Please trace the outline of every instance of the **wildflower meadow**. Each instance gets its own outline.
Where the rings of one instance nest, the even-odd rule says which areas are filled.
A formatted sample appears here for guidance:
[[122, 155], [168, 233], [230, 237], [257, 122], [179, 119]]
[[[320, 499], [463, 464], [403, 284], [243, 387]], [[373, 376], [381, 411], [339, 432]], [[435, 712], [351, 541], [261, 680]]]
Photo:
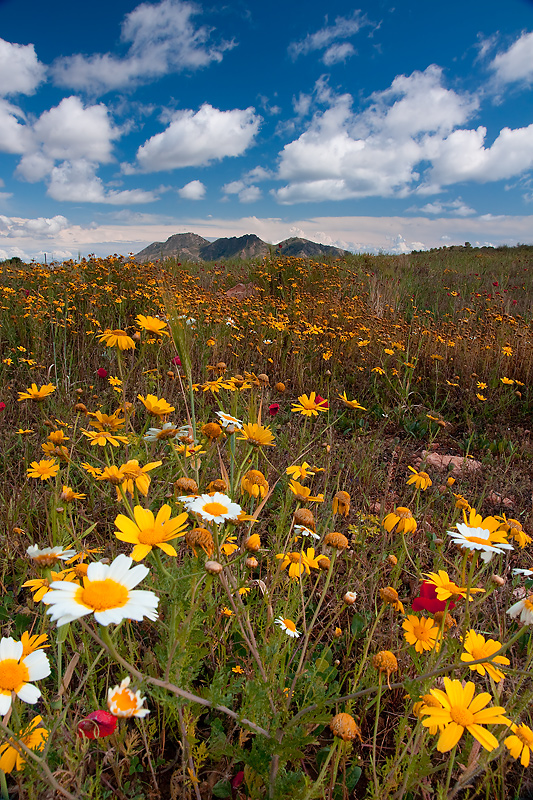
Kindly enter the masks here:
[[261, 261], [196, 264], [170, 260], [142, 265], [118, 256], [47, 265], [10, 260], [0, 264], [0, 510], [3, 556], [0, 568], [0, 788], [1, 800], [61, 798], [294, 800], [445, 800], [475, 798], [518, 800], [532, 797], [533, 533], [533, 247], [479, 249], [467, 246], [399, 256], [357, 256], [321, 262], [273, 254]]

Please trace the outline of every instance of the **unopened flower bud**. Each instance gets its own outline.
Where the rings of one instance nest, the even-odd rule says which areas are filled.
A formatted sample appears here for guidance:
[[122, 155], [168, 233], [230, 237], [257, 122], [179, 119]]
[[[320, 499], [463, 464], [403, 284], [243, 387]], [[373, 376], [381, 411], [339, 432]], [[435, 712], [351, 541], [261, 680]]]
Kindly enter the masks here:
[[220, 574], [223, 568], [223, 566], [218, 562], [209, 560], [205, 562], [205, 568], [207, 572], [214, 575], [216, 574]]
[[492, 581], [498, 585], [499, 586], [504, 586], [506, 582], [504, 578], [496, 574], [492, 574]]
[[398, 561], [397, 557], [393, 554], [389, 554], [387, 558], [387, 560], [390, 564], [395, 565], [399, 562]]
[[355, 602], [357, 598], [357, 593], [355, 592], [350, 591], [345, 593], [343, 600], [344, 601], [346, 605], [353, 605]]
[[258, 567], [258, 560], [254, 557], [248, 557], [245, 562], [246, 566], [250, 569], [254, 569]]

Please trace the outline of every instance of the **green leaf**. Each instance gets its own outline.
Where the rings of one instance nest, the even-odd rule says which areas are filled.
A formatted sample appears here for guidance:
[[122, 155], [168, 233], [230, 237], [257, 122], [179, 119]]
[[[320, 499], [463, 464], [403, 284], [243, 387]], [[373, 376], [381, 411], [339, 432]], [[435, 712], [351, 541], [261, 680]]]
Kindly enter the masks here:
[[212, 792], [213, 796], [220, 798], [226, 798], [231, 797], [231, 785], [229, 781], [225, 779], [222, 779], [213, 786]]

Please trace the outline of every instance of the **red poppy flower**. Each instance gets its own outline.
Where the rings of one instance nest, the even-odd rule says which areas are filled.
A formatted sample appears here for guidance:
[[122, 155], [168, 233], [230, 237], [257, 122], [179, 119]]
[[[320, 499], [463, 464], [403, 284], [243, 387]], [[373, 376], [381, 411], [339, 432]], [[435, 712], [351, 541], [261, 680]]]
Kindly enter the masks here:
[[172, 360], [173, 365], [182, 366], [182, 363], [179, 356], [175, 356]]
[[117, 719], [114, 715], [107, 711], [101, 710], [97, 710], [89, 714], [78, 723], [78, 736], [84, 736], [90, 739], [95, 739], [105, 737], [110, 735], [114, 732], [117, 725]]
[[274, 416], [278, 413], [280, 409], [280, 405], [278, 403], [274, 403], [269, 406], [268, 411], [268, 412], [270, 416]]
[[318, 394], [316, 394], [315, 401], [315, 403], [325, 409], [329, 409], [329, 404], [328, 400], [322, 397]]
[[449, 610], [453, 609], [455, 606], [455, 602], [442, 601], [437, 599], [436, 588], [434, 584], [424, 581], [421, 586], [419, 596], [414, 598], [411, 605], [414, 611], [425, 610], [431, 613], [435, 613], [440, 611], [444, 611], [447, 605]]
[[108, 375], [108, 373], [106, 369], [104, 368], [99, 368], [97, 371], [97, 373], [98, 377], [102, 378], [106, 378]]
[[0, 402], [0, 411], [3, 411], [6, 407], [6, 406], [5, 402], [1, 401]]

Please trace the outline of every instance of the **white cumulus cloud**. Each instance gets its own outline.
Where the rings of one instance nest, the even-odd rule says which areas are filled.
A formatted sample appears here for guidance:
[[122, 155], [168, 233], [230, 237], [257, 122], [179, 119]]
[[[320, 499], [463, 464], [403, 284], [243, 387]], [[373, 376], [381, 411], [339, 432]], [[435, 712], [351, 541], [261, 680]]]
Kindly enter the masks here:
[[33, 126], [34, 135], [41, 144], [44, 154], [54, 159], [74, 159], [83, 158], [100, 163], [108, 163], [111, 159], [112, 141], [120, 137], [121, 133], [119, 129], [114, 127], [109, 117], [107, 107], [103, 104], [84, 106], [78, 97], [72, 96], [63, 99], [57, 106], [43, 113]]
[[45, 79], [45, 67], [38, 59], [33, 44], [24, 45], [13, 43], [0, 39], [0, 95], [4, 96], [16, 94], [23, 94], [30, 95], [34, 93], [38, 85]]
[[13, 217], [8, 217], [0, 214], [0, 237], [11, 238], [53, 238], [61, 231], [68, 227], [68, 221], [63, 215], [57, 215], [52, 218], [47, 218], [41, 217], [32, 219]]
[[232, 41], [209, 44], [213, 29], [207, 26], [196, 26], [193, 18], [201, 14], [201, 8], [194, 3], [181, 0], [163, 0], [158, 3], [142, 3], [126, 15], [122, 24], [121, 41], [129, 47], [123, 59], [110, 53], [87, 55], [77, 54], [59, 59], [52, 65], [51, 72], [57, 85], [98, 94], [113, 90], [130, 88], [167, 74], [184, 70], [197, 69], [222, 60], [224, 51], [234, 46]]
[[23, 154], [31, 145], [32, 139], [30, 129], [25, 123], [25, 118], [22, 112], [15, 106], [3, 99], [0, 99], [0, 151], [12, 154]]
[[82, 159], [75, 161], [65, 161], [52, 168], [47, 194], [57, 201], [63, 201], [93, 203], [102, 203], [114, 205], [125, 205], [152, 202], [157, 199], [156, 193], [137, 189], [120, 191], [106, 189], [101, 179], [96, 174], [96, 165]]
[[519, 81], [523, 81], [529, 84], [533, 81], [533, 32], [524, 32], [517, 41], [516, 41], [505, 51], [496, 55], [491, 62], [490, 67], [494, 72], [496, 78], [500, 83], [507, 84]]
[[205, 185], [199, 180], [193, 180], [188, 183], [179, 189], [178, 188], [178, 193], [183, 199], [196, 200], [200, 200], [204, 198], [206, 190]]
[[259, 128], [261, 118], [255, 114], [253, 108], [222, 111], [204, 103], [196, 113], [192, 110], [181, 110], [176, 112], [166, 130], [153, 136], [137, 150], [137, 165], [141, 172], [152, 172], [175, 169], [184, 167], [206, 165], [212, 161], [241, 155], [252, 143]]
[[[432, 64], [423, 72], [397, 76], [387, 90], [374, 93], [367, 108], [358, 114], [352, 110], [352, 97], [346, 94], [335, 96], [323, 79], [317, 81], [314, 95], [316, 102], [327, 105], [326, 109], [316, 111], [303, 133], [284, 147], [280, 154], [278, 177], [287, 183], [272, 194], [283, 204], [327, 200], [339, 200], [372, 196], [404, 197], [412, 193], [429, 194], [439, 192], [441, 187], [464, 181], [486, 182], [515, 177], [533, 167], [533, 126], [513, 130], [504, 128], [490, 147], [485, 146], [486, 128], [469, 129], [466, 125], [478, 110], [479, 100], [475, 96], [445, 88], [441, 67]], [[465, 205], [462, 214], [470, 214]]]

